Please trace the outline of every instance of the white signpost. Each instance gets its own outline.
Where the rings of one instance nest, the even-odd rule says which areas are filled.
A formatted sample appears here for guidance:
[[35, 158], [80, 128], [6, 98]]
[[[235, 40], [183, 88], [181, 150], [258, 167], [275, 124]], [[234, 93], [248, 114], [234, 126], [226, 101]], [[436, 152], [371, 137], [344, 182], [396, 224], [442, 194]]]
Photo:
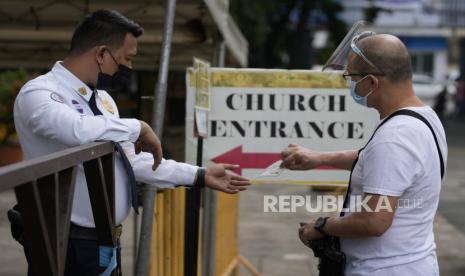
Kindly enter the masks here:
[[[237, 172], [252, 179], [256, 183], [299, 184], [325, 186], [345, 186], [348, 182], [349, 172], [326, 167], [306, 172], [284, 171], [279, 177], [258, 177], [266, 167], [280, 159], [280, 152], [291, 143], [298, 144], [317, 151], [332, 151], [361, 148], [369, 138], [379, 118], [375, 110], [362, 107], [352, 101], [346, 82], [342, 78], [340, 72], [327, 72], [284, 70], [210, 68], [210, 102], [207, 125], [208, 138], [203, 141], [203, 164], [207, 165], [212, 162], [238, 164], [242, 166]], [[196, 91], [194, 70], [188, 69], [186, 76], [187, 95], [186, 116], [186, 162], [195, 163], [196, 139], [194, 135], [194, 110]]]

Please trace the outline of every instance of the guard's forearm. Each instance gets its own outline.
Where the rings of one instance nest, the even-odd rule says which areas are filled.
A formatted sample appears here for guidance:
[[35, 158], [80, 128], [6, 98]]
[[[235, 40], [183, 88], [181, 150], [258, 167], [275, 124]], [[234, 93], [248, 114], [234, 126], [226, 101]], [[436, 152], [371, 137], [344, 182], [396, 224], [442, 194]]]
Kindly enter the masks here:
[[353, 163], [357, 156], [357, 150], [353, 150], [349, 151], [326, 152], [322, 153], [321, 159], [322, 161], [322, 165], [335, 167], [341, 169], [347, 170], [351, 170], [352, 166]]

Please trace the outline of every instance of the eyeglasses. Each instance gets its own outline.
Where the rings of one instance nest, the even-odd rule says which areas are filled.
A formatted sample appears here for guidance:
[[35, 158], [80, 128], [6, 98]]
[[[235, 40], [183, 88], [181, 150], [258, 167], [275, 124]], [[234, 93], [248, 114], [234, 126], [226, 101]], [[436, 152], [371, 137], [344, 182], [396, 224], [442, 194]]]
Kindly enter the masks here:
[[[379, 71], [376, 74], [380, 75], [384, 75], [384, 72], [380, 69], [368, 59], [358, 47], [357, 48], [356, 42], [366, 37], [372, 36], [376, 33], [369, 31], [367, 31], [355, 36], [352, 40], [350, 45], [352, 50], [368, 64], [375, 69]], [[375, 73], [362, 73], [367, 75], [369, 74], [373, 74]]]
[[376, 75], [381, 76], [385, 74], [383, 73], [375, 72], [357, 73], [349, 73], [346, 71], [342, 74], [342, 78], [343, 76], [344, 80], [346, 80], [349, 85], [352, 80], [352, 77], [355, 76], [359, 76], [364, 77], [368, 75]]

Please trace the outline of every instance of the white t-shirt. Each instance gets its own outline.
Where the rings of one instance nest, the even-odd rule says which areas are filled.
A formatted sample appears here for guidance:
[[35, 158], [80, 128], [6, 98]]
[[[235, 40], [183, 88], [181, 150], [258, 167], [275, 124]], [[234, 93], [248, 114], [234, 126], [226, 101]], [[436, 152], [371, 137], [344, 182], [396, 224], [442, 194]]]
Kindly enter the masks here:
[[[440, 164], [436, 145], [432, 133], [425, 123], [411, 116], [400, 115], [392, 118], [378, 129], [372, 140], [362, 152], [352, 174], [351, 195], [362, 195], [366, 193], [401, 197], [391, 226], [382, 236], [359, 239], [341, 239], [341, 247], [347, 258], [346, 275], [391, 275], [423, 275], [438, 275], [433, 228], [433, 222], [438, 204], [441, 185]], [[428, 120], [436, 134], [445, 164], [447, 160], [447, 145], [443, 127], [435, 112], [429, 106], [407, 108], [420, 114]]]

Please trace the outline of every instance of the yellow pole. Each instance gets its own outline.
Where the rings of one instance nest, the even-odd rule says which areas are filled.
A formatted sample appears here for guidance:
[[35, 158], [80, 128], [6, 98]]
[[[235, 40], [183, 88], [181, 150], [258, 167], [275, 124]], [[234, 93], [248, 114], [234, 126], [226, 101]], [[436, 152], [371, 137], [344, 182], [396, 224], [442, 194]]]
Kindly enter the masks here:
[[175, 205], [177, 212], [178, 216], [177, 236], [178, 241], [177, 246], [177, 259], [178, 275], [183, 276], [184, 272], [184, 250], [185, 216], [185, 198], [186, 188], [179, 188], [177, 192], [177, 204]]
[[171, 190], [166, 190], [164, 198], [164, 210], [166, 215], [164, 217], [164, 272], [163, 276], [171, 276], [171, 249], [172, 237], [171, 220], [172, 218], [171, 213], [172, 209]]
[[157, 247], [156, 245], [157, 251], [157, 259], [156, 263], [157, 267], [157, 276], [163, 276], [164, 270], [164, 264], [163, 260], [164, 254], [164, 225], [163, 227], [165, 213], [164, 212], [164, 192], [163, 192], [159, 194], [158, 193], [157, 202], [157, 210], [159, 210], [158, 222], [156, 226], [157, 232]]

